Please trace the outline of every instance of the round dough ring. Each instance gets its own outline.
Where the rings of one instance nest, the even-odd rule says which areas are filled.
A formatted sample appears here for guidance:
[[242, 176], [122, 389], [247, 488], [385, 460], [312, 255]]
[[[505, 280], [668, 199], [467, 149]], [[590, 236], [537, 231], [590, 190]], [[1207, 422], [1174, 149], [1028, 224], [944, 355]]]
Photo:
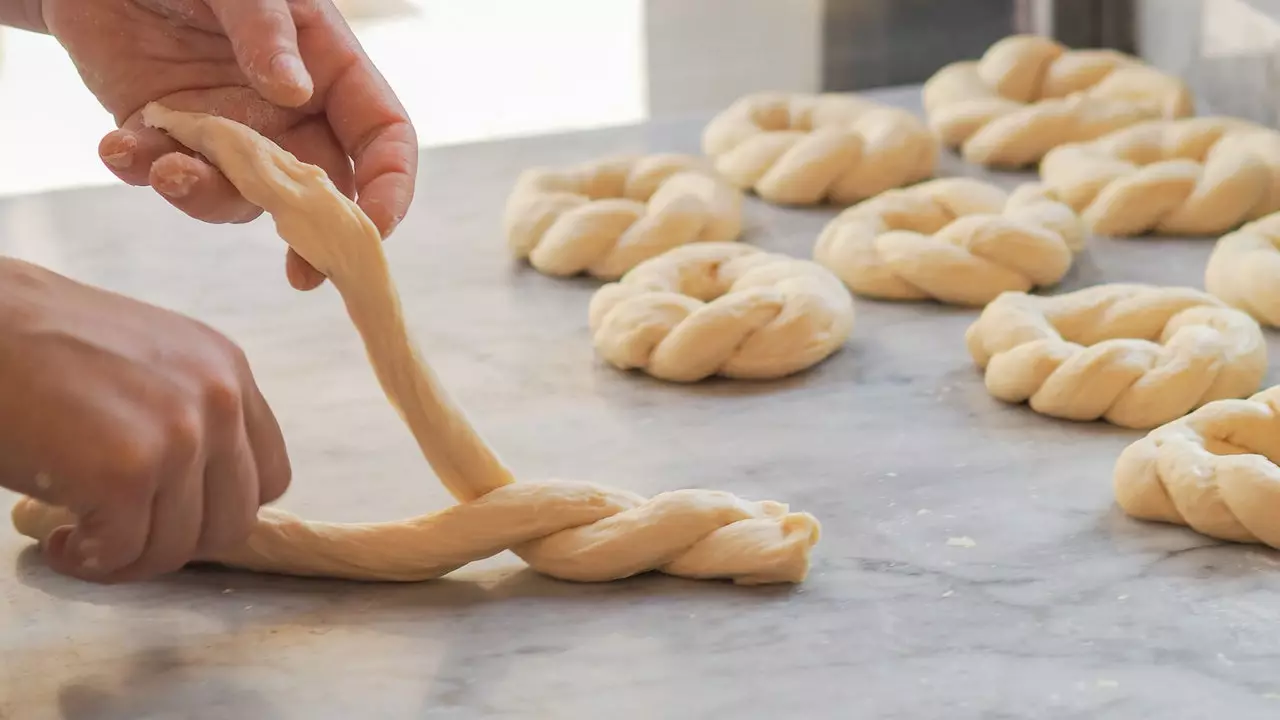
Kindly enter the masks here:
[[1005, 293], [988, 305], [966, 332], [966, 344], [975, 363], [985, 370], [985, 385], [994, 398], [1013, 403], [1029, 402], [1031, 409], [1050, 416], [1080, 421], [1104, 420], [1123, 427], [1147, 429], [1175, 419], [1208, 402], [1225, 398], [1239, 398], [1256, 391], [1267, 369], [1267, 350], [1260, 326], [1252, 318], [1204, 292], [1189, 288], [1110, 283], [1056, 296], [1041, 297], [1014, 292]]
[[1263, 544], [1280, 549], [1280, 468], [1276, 464], [1280, 459], [1280, 386], [1273, 386], [1249, 398], [1213, 401], [1186, 416], [1154, 430], [1122, 451], [1114, 468], [1113, 483], [1116, 500], [1125, 513], [1137, 519], [1183, 525], [1209, 537], [1232, 542]]
[[1215, 235], [1280, 209], [1280, 133], [1240, 119], [1220, 117], [1200, 117], [1180, 120], [1146, 122], [1122, 129], [1089, 143], [1064, 145], [1047, 153], [1040, 166], [1041, 179], [1054, 195], [1075, 209], [1094, 233], [1115, 236], [1133, 236], [1152, 232], [1168, 235]]
[[933, 176], [939, 145], [923, 123], [909, 112], [845, 94], [798, 94], [760, 93], [742, 97], [713, 119], [704, 130], [701, 148], [714, 160], [717, 171], [741, 189], [751, 189], [767, 202], [792, 205], [812, 205], [825, 201], [845, 205]]
[[1248, 313], [1262, 324], [1272, 327], [1280, 327], [1280, 211], [1246, 225], [1238, 230], [1219, 239], [1207, 263], [1205, 274], [1205, 289], [1231, 305]]
[[965, 161], [992, 167], [1018, 168], [1036, 163], [1049, 149], [1065, 143], [1087, 141], [1142, 120], [1185, 117], [1194, 113], [1193, 95], [1182, 80], [1145, 65], [1136, 57], [1105, 49], [1071, 50], [1052, 39], [1033, 35], [1013, 35], [992, 44], [979, 60], [950, 63], [935, 73], [923, 86], [923, 100], [930, 127], [948, 148], [960, 148]]
[[1025, 291], [1058, 283], [1072, 266], [1073, 254], [1084, 247], [1084, 227], [1070, 207], [1046, 197], [1039, 185], [1027, 184], [1008, 194], [997, 186], [969, 178], [943, 178], [887, 192], [843, 211], [824, 228], [815, 246], [814, 259], [831, 270], [855, 293], [869, 297], [899, 300], [931, 299], [957, 305], [982, 306], [1004, 291]]
[[585, 273], [604, 280], [615, 280], [640, 262], [686, 243], [735, 241], [742, 232], [742, 193], [706, 168], [702, 159], [678, 154], [612, 157], [563, 168], [533, 168], [521, 174], [506, 204], [504, 222], [507, 240], [513, 254], [546, 275], [566, 277]]
[[655, 377], [674, 382], [694, 382], [715, 375], [744, 379], [771, 379], [793, 374], [821, 362], [843, 345], [852, 332], [855, 317], [852, 297], [835, 276], [819, 265], [735, 243], [704, 243], [677, 248], [637, 266], [618, 282], [605, 285], [596, 292], [589, 305], [589, 324], [597, 353], [619, 369], [640, 369]]

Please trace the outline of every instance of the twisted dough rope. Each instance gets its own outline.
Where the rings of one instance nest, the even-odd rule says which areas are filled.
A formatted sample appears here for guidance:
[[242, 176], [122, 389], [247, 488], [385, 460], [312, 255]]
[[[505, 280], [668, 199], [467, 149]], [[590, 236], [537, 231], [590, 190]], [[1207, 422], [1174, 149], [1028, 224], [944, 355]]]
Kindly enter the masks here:
[[1084, 248], [1084, 227], [1072, 209], [1045, 196], [1036, 185], [1027, 184], [1008, 194], [996, 186], [968, 178], [947, 178], [928, 181], [902, 190], [892, 190], [843, 211], [824, 228], [815, 245], [814, 259], [835, 273], [855, 294], [895, 300], [931, 299], [959, 305], [982, 306], [1004, 291], [1023, 291], [1057, 284], [1071, 268], [1074, 252]]
[[[292, 248], [334, 282], [363, 341], [381, 386], [414, 435], [432, 468], [460, 504], [442, 511], [397, 522], [370, 524], [334, 524], [305, 521], [278, 509], [263, 509], [247, 545], [209, 559], [220, 564], [266, 572], [366, 580], [413, 581], [435, 578], [466, 564], [510, 548], [538, 572], [566, 580], [606, 581], [652, 570], [693, 578], [728, 578], [743, 584], [802, 581], [807, 574], [810, 549], [818, 539], [819, 525], [813, 517], [773, 502], [748, 502], [722, 492], [689, 489], [648, 498], [590, 483], [552, 482], [516, 483], [421, 360], [403, 322], [398, 295], [389, 274], [378, 231], [358, 207], [338, 192], [321, 169], [304, 163], [243, 125], [221, 118], [173, 111], [151, 104], [143, 117], [215, 163], [247, 199], [263, 208], [274, 217], [279, 232]], [[19, 532], [40, 541], [56, 527], [75, 521], [66, 511], [23, 498], [14, 508], [13, 521]]]
[[994, 43], [978, 61], [960, 61], [942, 67], [923, 86], [923, 100], [930, 127], [948, 148], [960, 148], [966, 161], [987, 166], [1017, 168], [1036, 163], [1053, 147], [1070, 142], [1087, 141], [1142, 120], [1191, 116], [1194, 106], [1191, 93], [1183, 81], [1144, 64], [1137, 58], [1108, 49], [1071, 50], [1051, 39], [1032, 35], [1013, 35]]
[[1034, 411], [1069, 420], [1090, 421], [1102, 418], [1122, 427], [1148, 429], [1182, 416], [1194, 408], [1216, 399], [1244, 397], [1257, 389], [1267, 369], [1267, 350], [1260, 326], [1246, 314], [1199, 290], [1132, 284], [1108, 284], [1045, 298], [1014, 292], [1004, 293], [989, 304], [966, 332], [967, 348], [978, 367], [985, 369], [985, 386], [994, 397], [1014, 404], [1028, 401]]
[[1078, 211], [1094, 233], [1128, 237], [1151, 232], [1174, 235], [1205, 235], [1222, 233], [1242, 223], [1280, 209], [1280, 133], [1243, 120], [1223, 117], [1201, 117], [1168, 121], [1147, 121], [1115, 132], [1088, 143], [1063, 145], [1047, 153], [1040, 165], [1041, 180], [1054, 195]]
[[523, 172], [506, 204], [504, 223], [509, 246], [518, 259], [527, 259], [534, 268], [548, 275], [565, 277], [586, 273], [605, 280], [614, 280], [639, 263], [672, 248], [692, 242], [736, 240], [741, 232], [742, 193], [705, 169], [695, 157], [673, 154], [633, 157], [614, 157], [564, 168], [535, 168]]
[[938, 143], [921, 121], [909, 112], [845, 94], [803, 94], [755, 93], [740, 98], [714, 118], [703, 131], [702, 150], [714, 159], [716, 170], [739, 188], [752, 188], [759, 197], [777, 204], [809, 205], [827, 201], [837, 204], [849, 204], [932, 176], [938, 155]]
[[735, 243], [705, 243], [677, 248], [637, 266], [619, 281], [599, 288], [589, 304], [589, 323], [596, 351], [619, 369], [638, 368], [657, 378], [676, 382], [695, 382], [714, 375], [745, 379], [779, 378], [813, 366], [835, 352], [850, 336], [855, 318], [852, 297], [835, 276], [819, 265]]
[[1205, 277], [1205, 289], [1231, 305], [1248, 313], [1261, 323], [1273, 327], [1280, 327], [1280, 211], [1248, 224], [1233, 233], [1224, 236], [1216, 243], [1206, 266]]
[[1242, 543], [1258, 543], [1280, 549], [1280, 521], [1276, 520], [1280, 501], [1280, 397], [1280, 386], [1271, 387], [1245, 400], [1237, 399], [1220, 400], [1207, 404], [1188, 415], [1156, 429], [1121, 452], [1112, 475], [1116, 501], [1127, 515], [1143, 520], [1183, 525], [1211, 538]]

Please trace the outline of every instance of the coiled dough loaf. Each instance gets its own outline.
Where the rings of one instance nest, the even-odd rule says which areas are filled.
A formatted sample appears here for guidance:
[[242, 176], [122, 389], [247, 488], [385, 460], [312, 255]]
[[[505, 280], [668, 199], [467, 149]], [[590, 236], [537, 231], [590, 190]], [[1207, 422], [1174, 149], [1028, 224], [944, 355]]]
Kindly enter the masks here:
[[1145, 122], [1117, 131], [1089, 143], [1064, 145], [1047, 153], [1040, 166], [1041, 180], [1055, 196], [1077, 210], [1093, 233], [1128, 237], [1152, 232], [1169, 235], [1218, 235], [1244, 222], [1280, 210], [1280, 133], [1243, 120], [1221, 117], [1200, 117], [1180, 120]]
[[1182, 80], [1159, 71], [1126, 54], [1102, 49], [1071, 50], [1050, 38], [1032, 35], [1013, 35], [994, 43], [978, 61], [959, 61], [943, 67], [924, 84], [923, 100], [930, 127], [949, 148], [960, 148], [965, 160], [986, 166], [1016, 168], [1036, 163], [1052, 148], [1065, 143], [1086, 141], [1142, 120], [1185, 117], [1194, 113], [1193, 95]]
[[1207, 263], [1205, 274], [1205, 286], [1206, 290], [1233, 306], [1245, 311], [1261, 323], [1273, 327], [1280, 327], [1280, 213], [1273, 213], [1251, 223], [1219, 239]]
[[662, 380], [691, 383], [715, 375], [747, 379], [776, 378], [792, 374], [820, 362], [841, 347], [853, 331], [854, 315], [852, 296], [834, 275], [820, 265], [734, 243], [704, 243], [678, 248], [638, 265], [618, 282], [603, 286], [590, 299], [589, 324], [597, 353], [619, 369], [640, 369]]
[[843, 206], [932, 176], [938, 156], [938, 142], [919, 119], [903, 109], [889, 107], [847, 94], [802, 94], [758, 93], [742, 97], [713, 119], [703, 131], [702, 150], [713, 159], [717, 170], [740, 189], [753, 189], [760, 198], [778, 204], [805, 205], [826, 201]]
[[1058, 283], [1072, 266], [1074, 252], [1084, 248], [1084, 227], [1072, 209], [1046, 196], [1039, 185], [1025, 184], [1010, 195], [995, 185], [968, 178], [943, 178], [888, 192], [844, 210], [824, 228], [815, 246], [814, 259], [837, 274], [853, 292], [866, 296], [899, 300], [931, 299], [959, 305], [982, 306], [1004, 291], [1025, 291]]
[[1179, 417], [1199, 406], [1217, 399], [1242, 397], [1256, 391], [1267, 369], [1267, 352], [1260, 326], [1253, 319], [1211, 295], [1195, 289], [1131, 284], [1108, 284], [1055, 296], [1039, 297], [1016, 292], [1004, 293], [989, 304], [966, 332], [966, 344], [975, 363], [985, 370], [985, 386], [994, 397], [1012, 403], [1028, 402], [1033, 410], [1051, 416], [1083, 422], [1102, 418], [1121, 427], [1148, 429]]
[[1116, 501], [1126, 514], [1137, 519], [1186, 526], [1206, 536], [1231, 542], [1263, 544], [1280, 549], [1280, 445], [1280, 385], [1267, 389], [1247, 399], [1228, 399], [1211, 402], [1186, 416], [1154, 430], [1122, 451], [1112, 473]]
[[685, 243], [735, 241], [741, 233], [742, 193], [704, 166], [704, 160], [680, 154], [611, 157], [564, 168], [533, 168], [522, 173], [506, 203], [504, 222], [509, 247], [518, 259], [527, 259], [535, 269], [552, 276], [571, 276], [583, 273], [605, 280], [616, 279], [638, 263]]

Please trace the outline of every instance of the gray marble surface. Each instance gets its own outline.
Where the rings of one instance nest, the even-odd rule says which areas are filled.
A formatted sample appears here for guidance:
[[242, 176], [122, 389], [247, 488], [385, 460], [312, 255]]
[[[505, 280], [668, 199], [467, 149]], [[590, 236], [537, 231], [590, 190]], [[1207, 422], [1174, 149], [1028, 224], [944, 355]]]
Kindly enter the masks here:
[[[1280, 717], [1280, 635], [1274, 632], [1280, 556], [1260, 548], [1219, 545], [1185, 530], [1128, 521], [1111, 502], [1110, 471], [1119, 449], [1139, 435], [1107, 426], [1052, 420], [989, 398], [961, 340], [975, 312], [922, 304], [858, 303], [859, 321], [848, 347], [811, 372], [783, 381], [675, 387], [613, 370], [594, 359], [584, 323], [592, 282], [549, 280], [508, 260], [497, 217], [515, 173], [530, 164], [569, 162], [612, 151], [696, 150], [700, 119], [427, 151], [416, 208], [388, 247], [414, 330], [441, 375], [513, 467], [526, 476], [592, 479], [649, 493], [693, 485], [783, 501], [816, 514], [825, 527], [809, 581], [798, 587], [744, 588], [650, 576], [604, 585], [575, 585], [537, 577], [505, 555], [436, 582], [402, 587], [303, 580], [204, 570], [137, 585], [101, 588], [56, 577], [11, 529], [0, 531], [0, 717], [11, 720], [418, 718], [1137, 718]], [[282, 280], [283, 248], [266, 222], [239, 228], [203, 226], [182, 217], [145, 191], [115, 188], [0, 201], [0, 250], [198, 316], [242, 342], [281, 420], [294, 458], [295, 484], [282, 504], [309, 517], [350, 521], [390, 519], [449, 503], [378, 389], [334, 291], [295, 294]], [[1095, 240], [1063, 287], [1123, 280], [1199, 284], [1209, 240]], [[780, 210], [752, 201], [746, 242], [805, 257], [831, 210]], [[949, 158], [943, 172], [982, 174]], [[911, 89], [887, 94], [913, 104]]]

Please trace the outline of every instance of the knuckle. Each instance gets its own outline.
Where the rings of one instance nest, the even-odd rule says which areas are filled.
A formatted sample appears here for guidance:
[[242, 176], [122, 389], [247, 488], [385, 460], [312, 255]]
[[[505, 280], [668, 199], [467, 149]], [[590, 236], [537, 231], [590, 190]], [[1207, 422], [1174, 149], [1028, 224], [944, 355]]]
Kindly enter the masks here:
[[240, 384], [228, 374], [215, 374], [205, 378], [202, 391], [204, 404], [210, 418], [222, 422], [237, 421], [243, 416], [243, 402]]
[[187, 463], [199, 456], [203, 443], [204, 430], [201, 415], [196, 409], [189, 406], [181, 406], [180, 408], [170, 411], [164, 420], [165, 456], [176, 462]]
[[103, 470], [110, 479], [113, 493], [118, 493], [126, 497], [141, 498], [154, 493], [156, 480], [165, 458], [165, 452], [161, 443], [147, 437], [140, 435], [123, 438], [111, 445], [104, 463]]

